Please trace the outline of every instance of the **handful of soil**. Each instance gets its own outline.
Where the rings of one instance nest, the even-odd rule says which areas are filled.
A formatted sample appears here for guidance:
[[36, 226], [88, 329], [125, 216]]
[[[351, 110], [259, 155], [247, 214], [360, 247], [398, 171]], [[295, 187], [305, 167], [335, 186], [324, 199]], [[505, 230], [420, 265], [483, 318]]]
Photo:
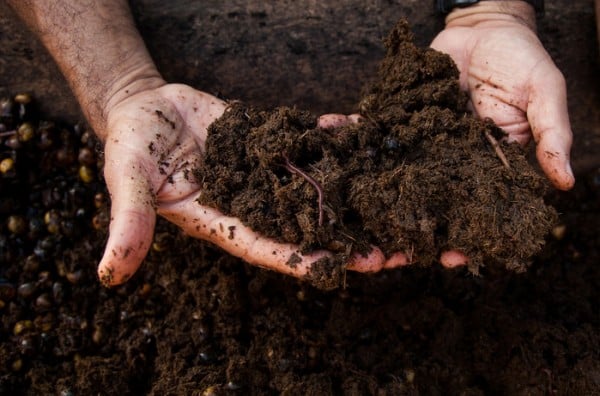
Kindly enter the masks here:
[[285, 107], [263, 112], [236, 102], [209, 128], [205, 156], [195, 175], [202, 184], [200, 202], [237, 217], [254, 230], [277, 240], [299, 244], [303, 251], [324, 248], [335, 253], [334, 263], [342, 267], [352, 252], [368, 252], [370, 244], [378, 246], [387, 254], [400, 251], [407, 253], [415, 264], [431, 265], [445, 249], [459, 249], [470, 258], [469, 269], [476, 274], [482, 265], [500, 266], [519, 271], [525, 270], [531, 257], [539, 252], [557, 216], [555, 210], [542, 201], [548, 183], [527, 161], [523, 149], [516, 144], [499, 143], [500, 151], [493, 147], [505, 134], [491, 122], [477, 119], [466, 111], [467, 96], [460, 91], [457, 69], [450, 57], [434, 50], [416, 48], [407, 23], [402, 20], [386, 39], [387, 54], [380, 66], [378, 78], [359, 104], [363, 122], [334, 129], [318, 129], [316, 116], [308, 112]]

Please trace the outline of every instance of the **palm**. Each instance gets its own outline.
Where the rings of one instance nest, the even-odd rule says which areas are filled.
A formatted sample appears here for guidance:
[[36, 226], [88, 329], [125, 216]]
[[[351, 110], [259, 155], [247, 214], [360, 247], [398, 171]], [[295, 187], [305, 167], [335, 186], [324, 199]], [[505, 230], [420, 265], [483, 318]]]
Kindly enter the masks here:
[[450, 27], [440, 33], [431, 44], [433, 48], [449, 54], [459, 67], [461, 88], [469, 93], [471, 109], [481, 118], [491, 118], [508, 133], [508, 140], [525, 144], [533, 137], [537, 144], [538, 159], [547, 176], [558, 188], [567, 189], [573, 185], [573, 178], [568, 168], [571, 133], [566, 104], [566, 92], [564, 79], [539, 41], [534, 32], [519, 23], [498, 22], [481, 27]]
[[198, 187], [187, 173], [192, 169], [198, 158], [207, 126], [224, 111], [225, 105], [220, 100], [182, 85], [167, 85], [155, 90], [147, 91], [129, 98], [115, 108], [108, 117], [108, 132], [105, 148], [105, 178], [112, 198], [110, 236], [106, 251], [99, 270], [103, 281], [109, 284], [122, 282], [133, 274], [144, 257], [152, 240], [155, 222], [155, 211], [167, 206], [177, 204], [190, 198], [198, 192]]

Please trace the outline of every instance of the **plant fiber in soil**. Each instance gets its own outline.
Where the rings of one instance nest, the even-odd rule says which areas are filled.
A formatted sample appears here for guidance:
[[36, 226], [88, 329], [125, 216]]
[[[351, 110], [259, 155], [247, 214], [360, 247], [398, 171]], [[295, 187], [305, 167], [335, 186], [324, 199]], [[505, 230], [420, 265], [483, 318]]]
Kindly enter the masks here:
[[[78, 155], [95, 146], [83, 128], [42, 121], [26, 106], [14, 106], [7, 112], [3, 101], [0, 123], [9, 131], [18, 129], [27, 121], [34, 126], [34, 136], [26, 142], [15, 143], [14, 135], [0, 134], [0, 160], [13, 159], [15, 168], [0, 175], [0, 395], [352, 395], [573, 395], [600, 395], [600, 236], [600, 167], [576, 173], [577, 183], [573, 191], [548, 193], [548, 202], [558, 209], [560, 223], [527, 272], [518, 273], [495, 266], [480, 267], [483, 276], [475, 277], [464, 268], [449, 270], [438, 267], [411, 266], [369, 275], [348, 272], [346, 287], [323, 292], [308, 283], [247, 265], [207, 243], [190, 238], [162, 219], [158, 220], [153, 246], [140, 270], [124, 285], [109, 290], [101, 286], [96, 274], [97, 260], [101, 257], [108, 232], [109, 202], [102, 175], [102, 156], [99, 152], [94, 165], [87, 155], [82, 158], [95, 178], [82, 180]], [[578, 95], [571, 96], [572, 103], [585, 107]], [[590, 155], [597, 147], [584, 146], [580, 149]], [[15, 217], [26, 222], [15, 227]], [[581, 27], [578, 19], [569, 26]]]
[[[490, 121], [476, 119], [467, 113], [467, 96], [460, 91], [457, 70], [450, 57], [434, 50], [415, 47], [407, 21], [401, 21], [386, 39], [387, 52], [374, 83], [368, 88], [359, 105], [362, 121], [333, 129], [318, 128], [316, 117], [307, 111], [284, 107], [263, 112], [238, 102], [231, 105], [224, 115], [209, 127], [206, 152], [196, 173], [203, 192], [199, 201], [239, 218], [257, 232], [284, 242], [299, 244], [303, 253], [322, 247], [335, 253], [334, 263], [316, 265], [308, 276], [309, 280], [323, 288], [339, 286], [349, 254], [369, 252], [371, 245], [378, 246], [388, 255], [398, 251], [407, 254], [411, 263], [430, 266], [444, 250], [457, 249], [469, 256], [469, 269], [477, 274], [481, 265], [500, 266], [519, 271], [526, 270], [532, 256], [540, 251], [547, 235], [556, 222], [556, 211], [542, 200], [548, 184], [539, 171], [529, 164], [525, 151], [516, 144], [501, 143], [505, 133]], [[500, 155], [506, 156], [508, 166], [501, 161]], [[496, 153], [495, 144], [500, 148], [501, 154]]]

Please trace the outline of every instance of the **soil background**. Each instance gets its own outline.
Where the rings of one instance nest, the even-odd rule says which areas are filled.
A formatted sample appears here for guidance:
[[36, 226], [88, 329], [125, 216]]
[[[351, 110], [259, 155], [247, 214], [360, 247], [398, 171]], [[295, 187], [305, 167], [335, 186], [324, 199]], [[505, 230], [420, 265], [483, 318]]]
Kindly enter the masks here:
[[[346, 289], [324, 293], [296, 280], [248, 266], [203, 242], [190, 240], [165, 222], [159, 222], [155, 246], [140, 272], [124, 286], [109, 290], [101, 288], [94, 274], [106, 234], [101, 222], [83, 224], [85, 232], [70, 236], [32, 271], [25, 258], [31, 251], [14, 255], [2, 253], [0, 291], [5, 304], [0, 311], [0, 394], [115, 394], [208, 395], [231, 394], [531, 394], [600, 395], [600, 256], [600, 166], [597, 147], [600, 142], [600, 70], [593, 1], [551, 1], [540, 24], [540, 36], [566, 77], [574, 137], [573, 162], [578, 182], [573, 192], [549, 194], [548, 199], [558, 209], [565, 232], [552, 237], [527, 274], [488, 271], [476, 278], [465, 270], [407, 268], [369, 276], [349, 274]], [[360, 92], [383, 55], [382, 39], [401, 16], [408, 18], [420, 46], [428, 44], [443, 22], [418, 1], [278, 2], [162, 2], [147, 0], [131, 2], [137, 20], [155, 60], [168, 80], [187, 83], [227, 98], [237, 98], [262, 107], [293, 105], [319, 113], [354, 111]], [[1, 3], [0, 16], [0, 86], [7, 95], [30, 90], [39, 99], [43, 116], [73, 124], [81, 118], [68, 88], [43, 49]], [[66, 191], [77, 185], [89, 206], [95, 193], [104, 191], [101, 180], [82, 185], [69, 167], [61, 175], [52, 173], [44, 182]], [[3, 223], [3, 249], [12, 243]], [[4, 189], [0, 193], [5, 203], [12, 193]], [[94, 209], [102, 215], [106, 205]]]

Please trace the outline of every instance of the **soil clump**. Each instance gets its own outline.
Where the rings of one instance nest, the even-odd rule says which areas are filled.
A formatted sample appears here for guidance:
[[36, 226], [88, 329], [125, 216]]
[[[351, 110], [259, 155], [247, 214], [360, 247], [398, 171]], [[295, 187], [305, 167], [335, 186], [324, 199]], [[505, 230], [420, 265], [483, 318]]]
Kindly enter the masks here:
[[[386, 40], [387, 52], [375, 81], [367, 90], [358, 107], [363, 118], [361, 122], [333, 129], [318, 128], [316, 116], [307, 111], [284, 107], [268, 111], [255, 109], [238, 102], [232, 103], [227, 112], [210, 126], [203, 162], [195, 172], [202, 185], [201, 203], [217, 207], [224, 213], [238, 217], [254, 230], [277, 240], [299, 244], [303, 252], [325, 247], [335, 253], [334, 263], [322, 264], [318, 276], [308, 276], [316, 286], [327, 288], [339, 286], [346, 260], [352, 252], [366, 253], [373, 244], [388, 254], [400, 251], [408, 254], [412, 263], [428, 267], [445, 250], [458, 249], [470, 257], [469, 270], [478, 274], [482, 265], [499, 266], [518, 271], [526, 270], [532, 256], [539, 252], [557, 217], [555, 210], [543, 202], [548, 182], [527, 160], [526, 152], [516, 144], [501, 143], [505, 133], [488, 120], [479, 120], [467, 113], [467, 96], [460, 91], [457, 69], [449, 57], [434, 50], [417, 48], [406, 20], [395, 27]], [[323, 268], [331, 276], [323, 278]]]

